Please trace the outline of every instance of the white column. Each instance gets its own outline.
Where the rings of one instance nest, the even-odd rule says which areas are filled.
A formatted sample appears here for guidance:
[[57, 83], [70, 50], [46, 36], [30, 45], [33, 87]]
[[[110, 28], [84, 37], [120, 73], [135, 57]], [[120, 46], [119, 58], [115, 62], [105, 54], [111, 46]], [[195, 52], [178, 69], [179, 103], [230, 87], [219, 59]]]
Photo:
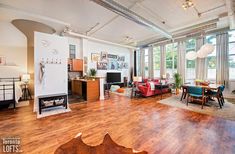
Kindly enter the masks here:
[[101, 77], [99, 80], [100, 82], [100, 100], [104, 100], [104, 78]]

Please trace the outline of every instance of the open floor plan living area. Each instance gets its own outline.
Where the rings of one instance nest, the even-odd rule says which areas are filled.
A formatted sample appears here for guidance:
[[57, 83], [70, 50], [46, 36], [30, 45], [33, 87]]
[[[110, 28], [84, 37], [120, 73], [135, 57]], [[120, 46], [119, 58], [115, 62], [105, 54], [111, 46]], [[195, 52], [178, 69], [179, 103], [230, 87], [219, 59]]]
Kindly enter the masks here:
[[0, 153], [9, 154], [137, 154], [235, 154], [235, 0], [34, 0], [0, 0]]

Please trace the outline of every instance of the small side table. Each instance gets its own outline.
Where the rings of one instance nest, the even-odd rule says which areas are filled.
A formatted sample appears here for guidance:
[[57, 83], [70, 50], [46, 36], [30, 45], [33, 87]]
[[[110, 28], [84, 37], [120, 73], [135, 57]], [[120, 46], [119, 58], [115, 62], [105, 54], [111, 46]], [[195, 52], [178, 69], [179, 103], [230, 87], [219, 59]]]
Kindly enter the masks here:
[[28, 100], [28, 97], [31, 101], [32, 99], [32, 97], [28, 87], [28, 83], [24, 83], [23, 85], [22, 94], [22, 100]]

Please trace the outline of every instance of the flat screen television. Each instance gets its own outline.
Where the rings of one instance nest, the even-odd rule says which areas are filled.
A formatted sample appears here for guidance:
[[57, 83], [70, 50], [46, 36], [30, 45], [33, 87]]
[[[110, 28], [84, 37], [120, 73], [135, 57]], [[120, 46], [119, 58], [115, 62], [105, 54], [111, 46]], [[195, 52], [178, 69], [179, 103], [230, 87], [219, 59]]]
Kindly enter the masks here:
[[117, 72], [108, 72], [107, 75], [107, 83], [121, 82], [121, 73]]

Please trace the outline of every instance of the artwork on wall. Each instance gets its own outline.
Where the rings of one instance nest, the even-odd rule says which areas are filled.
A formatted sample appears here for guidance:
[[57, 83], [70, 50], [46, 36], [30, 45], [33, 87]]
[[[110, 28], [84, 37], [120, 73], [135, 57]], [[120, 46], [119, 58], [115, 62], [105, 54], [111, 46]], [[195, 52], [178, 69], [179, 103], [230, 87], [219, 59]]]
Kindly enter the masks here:
[[41, 45], [42, 43], [43, 47], [47, 47], [50, 46], [50, 42], [47, 40], [41, 40]]
[[107, 70], [108, 68], [108, 63], [106, 62], [97, 62], [97, 69], [100, 70]]
[[[97, 70], [117, 70], [128, 69], [128, 64], [129, 63], [125, 62], [125, 56], [122, 55], [108, 54], [108, 52], [103, 51], [99, 54], [100, 53], [91, 53], [91, 61], [96, 63], [97, 67]], [[85, 61], [86, 61], [84, 56], [84, 63], [85, 65]]]
[[111, 59], [117, 59], [119, 57], [116, 55], [112, 54], [108, 54], [108, 58]]
[[108, 61], [108, 53], [106, 52], [101, 52], [101, 61]]
[[96, 62], [100, 61], [100, 54], [98, 53], [91, 53], [91, 61]]
[[53, 55], [58, 55], [59, 53], [60, 52], [56, 49], [52, 49], [51, 52]]
[[118, 56], [118, 61], [123, 61], [124, 63], [125, 59], [125, 56]]
[[118, 70], [118, 63], [116, 59], [110, 59], [108, 65], [108, 69], [111, 70]]
[[2, 56], [0, 56], [0, 65], [6, 65], [6, 57]]

